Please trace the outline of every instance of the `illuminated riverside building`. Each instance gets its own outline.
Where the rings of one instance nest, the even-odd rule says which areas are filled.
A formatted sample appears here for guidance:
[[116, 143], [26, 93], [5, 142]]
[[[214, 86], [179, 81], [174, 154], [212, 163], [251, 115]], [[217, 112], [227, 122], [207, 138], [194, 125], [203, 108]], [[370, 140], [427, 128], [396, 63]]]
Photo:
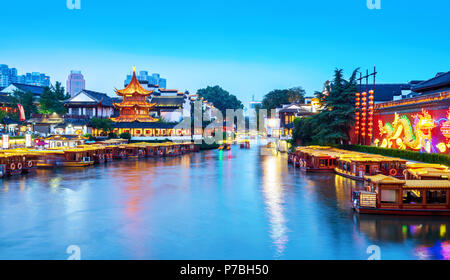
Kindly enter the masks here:
[[[412, 92], [410, 95], [414, 97], [374, 104], [373, 119], [373, 133], [372, 144], [380, 147], [404, 149], [429, 153], [450, 153], [450, 72], [436, 74], [432, 79], [416, 84], [411, 88]], [[352, 137], [352, 143], [358, 143], [357, 135], [354, 128], [351, 133]], [[375, 89], [374, 95], [376, 100], [377, 93]]]
[[277, 108], [276, 110], [279, 116], [280, 120], [280, 127], [282, 136], [288, 137], [288, 138], [292, 137], [293, 126], [295, 118], [300, 118], [310, 116], [318, 113], [318, 109], [320, 106], [318, 98], [308, 98], [307, 103], [305, 104], [296, 104], [296, 103], [285, 105], [281, 108]]
[[125, 133], [125, 132], [130, 133], [133, 138], [143, 140], [169, 139], [175, 137], [182, 137], [190, 140], [190, 129], [176, 129], [176, 123], [171, 123], [159, 122], [159, 120], [151, 116], [150, 113], [156, 105], [155, 103], [150, 103], [148, 100], [154, 92], [144, 89], [136, 77], [135, 69], [133, 69], [133, 75], [128, 85], [123, 90], [116, 90], [116, 94], [123, 98], [120, 103], [114, 103], [114, 107], [119, 110], [119, 116], [110, 118], [112, 119], [114, 127], [114, 132], [118, 134]]

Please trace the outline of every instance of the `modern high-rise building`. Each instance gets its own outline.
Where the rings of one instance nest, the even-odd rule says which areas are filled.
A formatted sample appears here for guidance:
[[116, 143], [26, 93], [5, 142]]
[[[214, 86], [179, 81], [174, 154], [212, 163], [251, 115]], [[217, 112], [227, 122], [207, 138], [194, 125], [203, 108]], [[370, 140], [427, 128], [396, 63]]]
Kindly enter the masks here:
[[80, 92], [85, 89], [85, 80], [83, 76], [80, 71], [78, 71], [72, 70], [69, 75], [66, 84], [66, 88], [67, 92], [70, 94], [71, 98]]
[[44, 73], [37, 72], [33, 72], [31, 73], [27, 73], [23, 75], [18, 76], [17, 82], [23, 84], [39, 86], [43, 87], [50, 86], [50, 77], [44, 74]]
[[[151, 75], [149, 75], [148, 71], [139, 71], [136, 76], [141, 85], [149, 89], [155, 88], [155, 86], [157, 86], [164, 89], [167, 87], [167, 83], [166, 79], [160, 77], [160, 74], [156, 73], [154, 73]], [[132, 77], [131, 73], [130, 75], [126, 75], [128, 76], [124, 82], [124, 86], [126, 87], [130, 82]]]
[[14, 83], [18, 81], [17, 70], [16, 68], [9, 68], [8, 65], [2, 64], [0, 64], [0, 87], [2, 87], [4, 88], [8, 86], [12, 83]]
[[50, 77], [42, 73], [38, 72], [27, 73], [19, 76], [16, 68], [9, 68], [8, 65], [0, 64], [0, 87], [6, 87], [13, 83], [17, 83], [29, 85], [34, 85], [43, 87], [50, 86]]

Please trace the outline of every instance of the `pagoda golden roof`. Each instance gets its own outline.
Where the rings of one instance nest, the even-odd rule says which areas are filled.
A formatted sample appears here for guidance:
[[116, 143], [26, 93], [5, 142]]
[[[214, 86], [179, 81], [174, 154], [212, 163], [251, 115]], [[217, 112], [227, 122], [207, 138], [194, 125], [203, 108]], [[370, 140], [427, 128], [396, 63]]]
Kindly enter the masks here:
[[125, 89], [119, 90], [116, 89], [116, 94], [121, 95], [131, 95], [136, 94], [145, 95], [149, 95], [153, 92], [151, 91], [149, 91], [143, 88], [137, 79], [135, 71], [135, 67], [133, 67], [133, 73], [132, 78], [130, 82], [126, 87]]
[[137, 107], [152, 108], [157, 104], [153, 103], [137, 102], [131, 103], [127, 102], [124, 102], [120, 103], [114, 103], [114, 106], [123, 108], [132, 107]]

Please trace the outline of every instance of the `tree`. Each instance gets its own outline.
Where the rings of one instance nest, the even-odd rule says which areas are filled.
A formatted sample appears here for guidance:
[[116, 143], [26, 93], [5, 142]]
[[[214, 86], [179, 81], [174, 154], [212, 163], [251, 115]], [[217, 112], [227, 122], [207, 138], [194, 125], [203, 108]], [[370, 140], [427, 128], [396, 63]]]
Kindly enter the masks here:
[[224, 117], [227, 109], [232, 109], [234, 110], [243, 108], [242, 101], [238, 100], [236, 96], [231, 94], [227, 91], [221, 88], [221, 87], [217, 85], [213, 87], [209, 86], [205, 88], [197, 90], [197, 94], [209, 102], [212, 102], [215, 107], [222, 112]]
[[61, 84], [60, 82], [56, 82], [55, 86], [45, 87], [43, 92], [40, 97], [39, 101], [40, 105], [40, 112], [44, 114], [52, 114], [50, 113], [64, 114], [66, 111], [63, 101], [69, 99], [70, 95], [65, 93], [65, 89]]
[[0, 110], [0, 121], [3, 125], [4, 124], [4, 120], [7, 116], [8, 118], [8, 114], [5, 110], [1, 109]]
[[100, 130], [106, 133], [107, 134], [109, 134], [114, 128], [110, 119], [106, 119], [98, 118], [95, 117], [90, 119], [90, 123], [93, 128]]
[[130, 140], [131, 138], [131, 134], [127, 132], [124, 132], [119, 135], [119, 136], [121, 139], [125, 139]]
[[37, 113], [38, 111], [37, 107], [34, 103], [34, 98], [33, 94], [29, 91], [24, 91], [16, 90], [12, 93], [11, 98], [11, 102], [12, 100], [13, 107], [17, 107], [18, 104], [21, 104], [23, 106], [25, 113], [25, 119], [29, 119], [33, 113]]
[[315, 92], [315, 96], [319, 98], [323, 107], [319, 114], [306, 118], [298, 119], [294, 120], [293, 137], [294, 142], [299, 142], [304, 145], [309, 143], [332, 144], [338, 144], [350, 140], [349, 133], [350, 129], [354, 121], [354, 95], [356, 91], [356, 75], [359, 69], [355, 69], [348, 81], [343, 78], [343, 69], [335, 69], [334, 79], [332, 82], [326, 81], [324, 92]]
[[293, 132], [292, 134], [294, 139], [296, 143], [301, 144], [307, 144], [312, 142], [312, 138], [313, 136], [312, 132], [314, 129], [314, 117], [307, 117], [303, 118], [296, 118], [294, 119], [293, 128]]
[[335, 71], [334, 80], [329, 84], [327, 86], [325, 93], [321, 97], [323, 104], [323, 108], [319, 114], [315, 116], [313, 121], [314, 133], [313, 139], [321, 143], [332, 143], [337, 144], [350, 140], [349, 132], [354, 120], [354, 95], [357, 89], [356, 86], [356, 75], [359, 69], [354, 70], [348, 81], [343, 78], [343, 69], [336, 69]]
[[286, 104], [295, 103], [304, 103], [305, 98], [304, 97], [306, 93], [302, 87], [293, 87], [295, 88], [279, 90], [274, 90], [265, 95], [262, 102], [262, 108], [269, 110], [282, 107], [282, 105]]

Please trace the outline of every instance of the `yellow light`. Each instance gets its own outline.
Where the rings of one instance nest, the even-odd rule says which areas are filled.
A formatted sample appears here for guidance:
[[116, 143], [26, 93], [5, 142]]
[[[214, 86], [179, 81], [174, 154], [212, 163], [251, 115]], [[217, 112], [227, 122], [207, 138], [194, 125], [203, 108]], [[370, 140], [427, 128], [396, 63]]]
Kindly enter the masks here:
[[267, 124], [270, 128], [274, 128], [278, 126], [278, 120], [276, 119], [268, 119]]
[[441, 224], [440, 229], [440, 237], [443, 238], [446, 236], [446, 226], [445, 224]]

